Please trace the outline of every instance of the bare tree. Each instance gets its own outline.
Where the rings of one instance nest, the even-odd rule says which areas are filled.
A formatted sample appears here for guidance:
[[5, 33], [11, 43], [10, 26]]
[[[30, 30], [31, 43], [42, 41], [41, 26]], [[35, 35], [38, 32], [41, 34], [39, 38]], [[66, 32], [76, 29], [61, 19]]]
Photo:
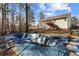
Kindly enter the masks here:
[[45, 19], [45, 15], [43, 10], [41, 10], [39, 14], [39, 19], [40, 17], [39, 23], [40, 21], [39, 26], [41, 26], [41, 27], [44, 31], [45, 27], [43, 25], [42, 23], [41, 25], [41, 21]]
[[[19, 22], [17, 22], [17, 27], [19, 32], [25, 31], [25, 32], [29, 32], [29, 28], [32, 22], [34, 22], [33, 18], [34, 19], [34, 13], [33, 13], [33, 10], [31, 9], [31, 4], [26, 3], [26, 4], [21, 4], [21, 3], [20, 4], [17, 4], [17, 9], [15, 9], [16, 7], [15, 4], [2, 3], [0, 6], [2, 11], [2, 28], [1, 29], [2, 34], [7, 34], [9, 32], [9, 30], [11, 30], [11, 33], [14, 33], [16, 29], [15, 28], [16, 23], [15, 23], [15, 16], [20, 16], [18, 17]], [[18, 13], [15, 15], [15, 10]], [[22, 13], [25, 12], [25, 14]], [[26, 7], [24, 8], [24, 7]], [[23, 10], [24, 9], [24, 11]], [[23, 28], [25, 28], [23, 29]], [[24, 30], [24, 29], [26, 29]], [[18, 6], [19, 5], [19, 6]], [[18, 10], [19, 10], [19, 11]], [[26, 20], [25, 19], [26, 19]], [[10, 22], [9, 22], [10, 21]], [[19, 26], [18, 26], [19, 25]], [[23, 29], [23, 30], [22, 29]]]
[[26, 12], [26, 32], [28, 33], [29, 32], [28, 23], [28, 16], [29, 4], [27, 3], [25, 4]]
[[8, 24], [9, 24], [8, 19], [8, 5], [9, 4], [5, 3], [3, 4], [2, 5], [2, 34], [7, 34], [7, 32], [9, 28], [7, 27], [9, 27]]
[[8, 7], [8, 3], [6, 3], [6, 24], [5, 26], [6, 28], [5, 27], [6, 31], [7, 35], [9, 31], [9, 20], [8, 15], [9, 17], [8, 13], [9, 13]]
[[11, 15], [12, 19], [11, 20], [11, 33], [14, 33], [15, 31], [15, 27], [14, 20], [15, 10], [15, 6], [16, 5], [12, 4]]
[[29, 32], [29, 28], [31, 24], [30, 22], [34, 22], [34, 21], [33, 18], [34, 20], [34, 15], [33, 11], [30, 7], [30, 4], [26, 3], [26, 32]]
[[45, 16], [45, 15], [43, 10], [41, 10], [39, 14], [40, 20], [46, 17]]
[[5, 9], [5, 4], [2, 4], [2, 35], [5, 34], [5, 16], [6, 18]]
[[22, 14], [21, 16], [22, 8], [22, 4], [20, 2], [19, 7], [19, 32], [23, 31], [21, 29], [21, 25], [22, 17], [21, 19]]

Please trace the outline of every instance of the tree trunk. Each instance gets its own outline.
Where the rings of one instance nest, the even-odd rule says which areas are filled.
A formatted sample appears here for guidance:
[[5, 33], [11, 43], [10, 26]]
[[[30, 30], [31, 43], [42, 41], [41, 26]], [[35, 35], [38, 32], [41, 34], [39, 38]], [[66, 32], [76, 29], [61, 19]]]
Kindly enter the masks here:
[[25, 4], [26, 10], [26, 32], [28, 33], [29, 32], [28, 21], [28, 16], [29, 4], [27, 3]]
[[[7, 11], [7, 34], [9, 34], [9, 11]], [[7, 5], [7, 10], [8, 8], [8, 3]]]
[[1, 32], [2, 36], [4, 32], [4, 14], [3, 3], [2, 6], [2, 34]]
[[5, 19], [6, 17], [5, 14], [6, 16], [5, 11], [4, 7], [5, 9], [5, 4], [2, 4], [2, 35], [6, 34], [5, 33]]
[[6, 18], [5, 21], [6, 19], [5, 23], [6, 21], [5, 26], [6, 34], [8, 34], [9, 26], [8, 15], [8, 4], [7, 2], [5, 6], [6, 8], [6, 12], [5, 10], [6, 16], [5, 14]]
[[23, 31], [21, 29], [21, 2], [19, 5], [19, 32]]
[[12, 15], [11, 26], [11, 33], [14, 33], [14, 28], [15, 30], [14, 25], [14, 5], [12, 5], [12, 12], [11, 17]]

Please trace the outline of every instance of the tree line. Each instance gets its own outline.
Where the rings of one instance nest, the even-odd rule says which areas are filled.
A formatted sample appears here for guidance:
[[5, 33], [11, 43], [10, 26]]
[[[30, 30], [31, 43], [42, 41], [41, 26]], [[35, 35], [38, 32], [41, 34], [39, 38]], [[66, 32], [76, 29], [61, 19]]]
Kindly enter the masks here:
[[34, 15], [33, 11], [30, 6], [30, 4], [26, 3], [0, 3], [0, 35], [8, 34], [20, 32], [27, 32], [28, 33], [29, 32], [29, 28], [31, 24], [30, 23], [30, 22], [34, 22], [33, 18], [34, 20]]

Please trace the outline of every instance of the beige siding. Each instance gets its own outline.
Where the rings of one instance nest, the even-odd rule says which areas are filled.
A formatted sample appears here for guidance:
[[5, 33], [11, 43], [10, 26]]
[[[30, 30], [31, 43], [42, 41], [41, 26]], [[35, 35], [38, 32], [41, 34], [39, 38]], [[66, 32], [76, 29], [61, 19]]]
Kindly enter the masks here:
[[61, 28], [64, 29], [68, 29], [68, 25], [67, 20], [63, 19], [58, 19], [60, 20], [57, 20], [53, 23], [55, 24]]

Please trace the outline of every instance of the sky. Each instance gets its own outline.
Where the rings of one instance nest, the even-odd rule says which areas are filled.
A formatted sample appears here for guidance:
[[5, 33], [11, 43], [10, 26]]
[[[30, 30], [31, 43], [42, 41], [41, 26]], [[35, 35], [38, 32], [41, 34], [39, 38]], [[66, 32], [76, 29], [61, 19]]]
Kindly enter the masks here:
[[72, 16], [76, 16], [79, 17], [79, 3], [32, 3], [31, 5], [31, 9], [33, 9], [34, 13], [35, 19], [38, 23], [39, 19], [39, 13], [42, 9], [43, 10], [46, 18], [53, 16], [54, 16], [67, 13], [71, 13]]

